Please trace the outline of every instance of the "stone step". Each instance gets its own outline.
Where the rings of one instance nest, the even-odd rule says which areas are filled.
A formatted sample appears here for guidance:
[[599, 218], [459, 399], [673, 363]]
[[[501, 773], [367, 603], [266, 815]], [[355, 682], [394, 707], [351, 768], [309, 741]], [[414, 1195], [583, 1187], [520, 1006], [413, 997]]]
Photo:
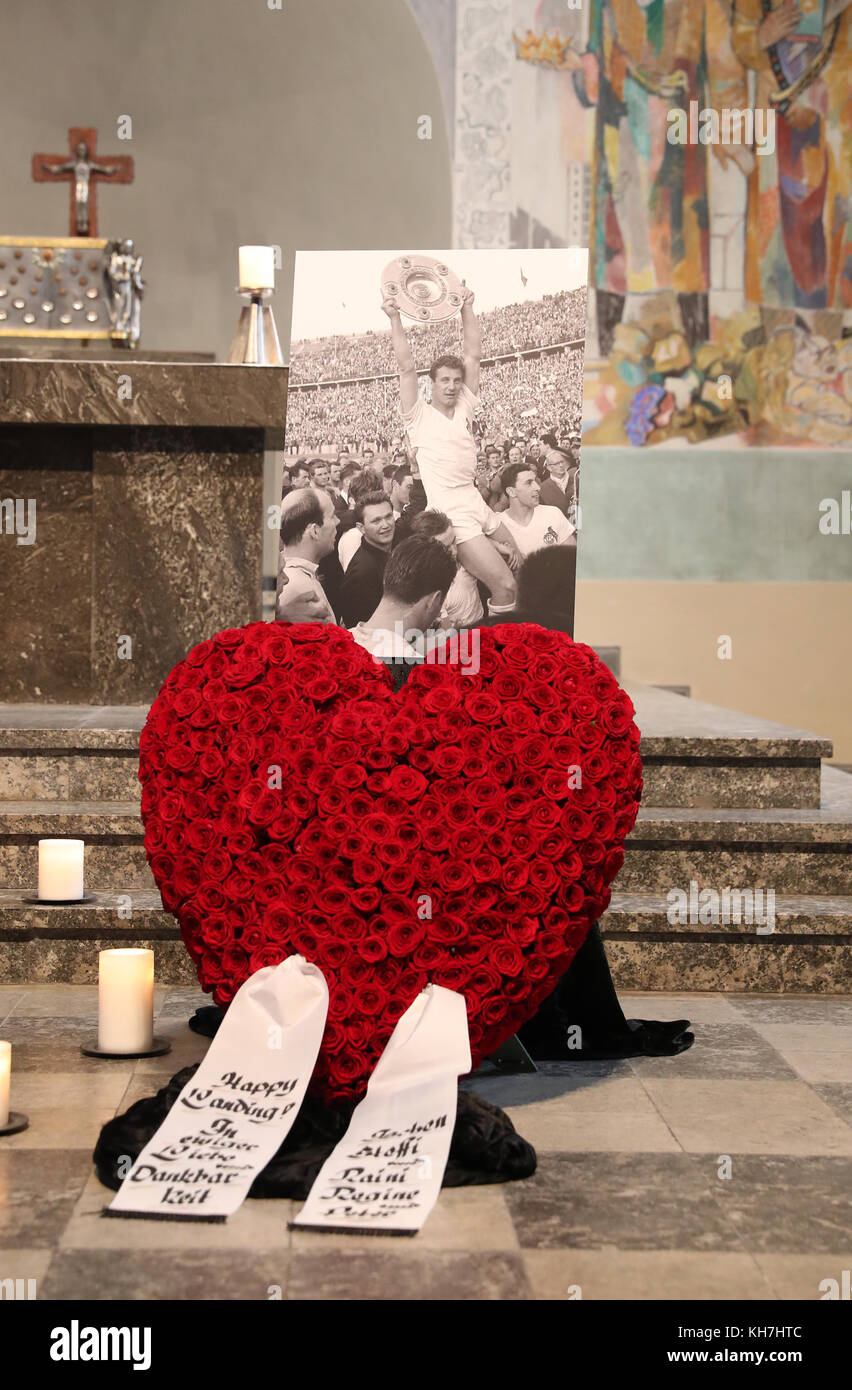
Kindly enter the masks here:
[[[696, 880], [700, 887], [771, 887], [778, 893], [844, 893], [852, 890], [852, 777], [825, 766], [821, 810], [774, 809], [760, 810], [641, 807], [636, 825], [627, 842], [625, 863], [616, 884], [624, 892], [664, 891]], [[0, 886], [34, 889], [37, 881], [37, 840], [42, 837], [77, 837], [86, 840], [85, 876], [88, 889], [155, 890], [143, 849], [144, 828], [136, 802], [86, 802], [38, 801], [0, 803]]]
[[819, 994], [847, 994], [852, 988], [852, 896], [775, 896], [772, 917], [761, 911], [762, 923], [719, 919], [717, 925], [691, 921], [684, 925], [670, 922], [672, 905], [665, 895], [614, 893], [610, 907], [600, 923], [615, 984], [620, 989]]
[[138, 801], [141, 793], [138, 778], [138, 739], [148, 714], [147, 706], [0, 705], [0, 801], [37, 799], [79, 801], [99, 799]]
[[[831, 756], [832, 743], [824, 737], [700, 702], [660, 688], [627, 684], [642, 733], [645, 807], [750, 808], [819, 808], [820, 759]], [[55, 800], [139, 800], [140, 790], [137, 778], [138, 737], [147, 715], [146, 707], [0, 705], [0, 801]]]
[[158, 892], [96, 892], [94, 901], [61, 907], [44, 907], [26, 902], [19, 889], [0, 889], [0, 978], [5, 983], [96, 983], [98, 978], [98, 956], [99, 950], [127, 946], [154, 949], [156, 981], [171, 984], [197, 984], [197, 977], [174, 918], [163, 910]]
[[0, 887], [18, 888], [34, 892], [37, 885], [38, 855], [37, 843], [40, 838], [82, 838], [85, 842], [84, 877], [87, 890], [156, 891], [143, 847], [144, 827], [137, 801], [43, 801], [0, 802]]
[[841, 894], [852, 892], [852, 776], [823, 766], [821, 809], [715, 809], [642, 806], [626, 848], [625, 863], [616, 881], [622, 892], [651, 892], [698, 882], [699, 887], [772, 887], [776, 893]]
[[832, 741], [822, 736], [688, 698], [660, 688], [624, 682], [636, 708], [636, 720], [642, 732], [641, 752], [644, 772], [643, 806], [648, 807], [747, 808], [820, 808], [820, 759], [832, 757]]
[[[851, 992], [850, 949], [852, 942], [852, 896], [811, 897], [775, 896], [773, 932], [760, 934], [761, 923], [674, 924], [669, 921], [671, 906], [665, 895], [615, 893], [601, 926], [617, 986], [623, 989], [803, 993], [826, 994]], [[44, 907], [25, 902], [19, 890], [0, 890], [0, 976], [6, 983], [31, 982], [91, 983], [97, 980], [98, 950], [127, 943], [154, 949], [157, 980], [169, 984], [194, 983], [194, 972], [173, 918], [163, 911], [157, 893], [96, 893], [94, 902], [65, 907]]]

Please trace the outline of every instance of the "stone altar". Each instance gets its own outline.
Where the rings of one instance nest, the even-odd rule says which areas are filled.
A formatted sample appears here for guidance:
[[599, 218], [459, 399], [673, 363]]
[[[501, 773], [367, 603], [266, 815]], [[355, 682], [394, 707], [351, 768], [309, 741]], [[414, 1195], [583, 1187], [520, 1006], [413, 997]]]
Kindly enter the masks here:
[[[197, 641], [223, 628], [261, 618], [264, 449], [282, 447], [287, 385], [286, 368], [232, 366], [213, 362], [91, 358], [81, 354], [73, 358], [0, 357], [0, 635], [0, 701], [82, 704], [147, 704], [170, 670]], [[36, 522], [32, 542], [15, 531], [14, 502]]]

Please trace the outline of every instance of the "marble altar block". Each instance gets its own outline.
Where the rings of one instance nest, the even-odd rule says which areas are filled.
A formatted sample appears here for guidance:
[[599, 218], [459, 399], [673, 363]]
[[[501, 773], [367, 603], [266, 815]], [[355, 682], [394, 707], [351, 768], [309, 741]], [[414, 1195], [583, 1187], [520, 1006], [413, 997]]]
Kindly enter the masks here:
[[6, 506], [0, 531], [0, 702], [42, 701], [75, 704], [144, 704], [152, 700], [169, 670], [197, 642], [223, 628], [261, 618], [264, 449], [282, 446], [288, 371], [196, 361], [139, 360], [128, 354], [121, 360], [0, 358], [0, 502], [35, 503], [35, 543], [19, 544]]

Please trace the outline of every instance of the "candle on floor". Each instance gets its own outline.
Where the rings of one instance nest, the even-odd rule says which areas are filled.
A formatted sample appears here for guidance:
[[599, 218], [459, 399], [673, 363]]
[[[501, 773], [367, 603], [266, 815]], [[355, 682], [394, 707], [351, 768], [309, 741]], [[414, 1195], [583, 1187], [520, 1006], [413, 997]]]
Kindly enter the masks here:
[[56, 901], [73, 901], [82, 899], [84, 895], [84, 841], [80, 839], [39, 839], [38, 844], [38, 898]]
[[153, 1012], [154, 954], [151, 949], [118, 949], [102, 950], [99, 955], [99, 1012], [98, 1045], [100, 1051], [121, 1054], [135, 1054], [148, 1051], [153, 1047]]
[[11, 1044], [6, 1041], [0, 1041], [0, 1130], [9, 1124], [9, 1118], [11, 1059]]
[[274, 289], [274, 248], [270, 246], [241, 246], [239, 250], [239, 287], [243, 289]]

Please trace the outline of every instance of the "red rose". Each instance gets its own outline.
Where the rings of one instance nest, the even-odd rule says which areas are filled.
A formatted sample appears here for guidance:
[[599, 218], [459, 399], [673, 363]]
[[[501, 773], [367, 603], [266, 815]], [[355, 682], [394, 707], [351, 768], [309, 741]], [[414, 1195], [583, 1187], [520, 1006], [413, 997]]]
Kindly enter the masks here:
[[350, 900], [354, 908], [360, 912], [370, 912], [376, 908], [381, 899], [381, 895], [375, 885], [370, 883], [366, 883], [350, 893]]
[[524, 957], [517, 944], [511, 941], [497, 942], [491, 952], [490, 959], [492, 964], [502, 975], [515, 976], [519, 974], [524, 964]]
[[472, 883], [473, 877], [469, 864], [448, 858], [440, 867], [437, 876], [437, 884], [444, 892], [462, 892]]
[[414, 885], [416, 874], [410, 863], [401, 864], [387, 866], [383, 874], [383, 882], [386, 889], [391, 892], [400, 893], [408, 893]]
[[398, 957], [412, 956], [426, 935], [426, 923], [419, 921], [408, 921], [395, 921], [389, 928], [387, 935], [387, 946], [391, 955]]
[[578, 852], [572, 851], [556, 862], [556, 869], [561, 878], [569, 883], [578, 880], [583, 870], [583, 862]]
[[388, 947], [386, 941], [378, 934], [366, 935], [356, 943], [356, 949], [361, 959], [369, 963], [375, 963], [385, 958], [388, 953]]
[[295, 928], [295, 917], [289, 906], [279, 902], [271, 905], [265, 909], [262, 919], [263, 928], [269, 937], [284, 938]]
[[[356, 1056], [343, 1052], [335, 1054], [334, 1077], [342, 1087], [359, 1077], [362, 1067], [360, 1059]], [[341, 1097], [347, 1095], [346, 1090], [341, 1090]]]
[[432, 713], [438, 714], [458, 708], [461, 702], [461, 692], [457, 686], [448, 682], [444, 684], [434, 684], [423, 699], [423, 707]]
[[500, 870], [500, 863], [495, 854], [484, 852], [473, 857], [470, 862], [470, 867], [473, 878], [479, 883], [487, 883], [496, 878]]
[[522, 948], [529, 946], [535, 941], [538, 930], [538, 923], [536, 918], [532, 916], [525, 916], [517, 922], [508, 924], [506, 928], [506, 934], [509, 941]]
[[352, 863], [352, 871], [355, 882], [359, 885], [374, 884], [378, 883], [382, 876], [382, 865], [378, 860], [365, 854], [357, 857]]
[[183, 806], [181, 797], [173, 793], [167, 792], [160, 798], [158, 809], [160, 819], [167, 823], [174, 823], [183, 817]]
[[505, 726], [519, 736], [531, 734], [537, 727], [537, 719], [535, 711], [527, 705], [517, 704], [512, 704], [505, 709], [503, 719]]
[[458, 992], [462, 992], [471, 974], [470, 966], [463, 961], [449, 960], [438, 966], [434, 972], [434, 983], [444, 988]]
[[492, 994], [500, 988], [501, 982], [501, 976], [491, 965], [484, 963], [477, 966], [473, 971], [468, 982], [467, 993], [473, 992], [483, 998]]
[[603, 705], [600, 715], [600, 722], [606, 734], [614, 738], [618, 738], [628, 730], [635, 715], [635, 711], [629, 699], [625, 697], [608, 704]]
[[465, 703], [466, 710], [472, 719], [481, 724], [493, 724], [497, 722], [501, 712], [501, 703], [494, 695], [486, 691], [481, 691], [468, 697]]
[[562, 813], [561, 820], [565, 833], [571, 841], [575, 841], [587, 839], [591, 835], [593, 827], [591, 817], [578, 806], [567, 806]]
[[212, 748], [204, 751], [198, 760], [198, 765], [205, 778], [216, 779], [221, 775], [225, 767], [224, 759], [218, 749]]
[[435, 748], [431, 754], [431, 763], [437, 776], [445, 778], [455, 776], [464, 769], [469, 770], [468, 764], [469, 760], [463, 748], [455, 744], [451, 744]]
[[524, 689], [524, 685], [519, 675], [512, 671], [504, 670], [495, 676], [492, 682], [492, 691], [496, 698], [504, 703], [519, 700]]
[[174, 698], [172, 709], [179, 718], [186, 719], [200, 706], [201, 698], [197, 689], [188, 688], [177, 692]]
[[463, 917], [450, 914], [442, 914], [435, 917], [431, 923], [431, 935], [434, 941], [446, 945], [451, 945], [458, 942], [464, 941], [468, 933], [468, 925]]
[[357, 1010], [369, 1017], [373, 1017], [381, 1013], [388, 1000], [388, 994], [387, 990], [375, 983], [368, 983], [355, 986], [355, 1006]]
[[530, 814], [530, 824], [535, 830], [537, 836], [540, 831], [558, 826], [561, 820], [559, 808], [553, 802], [540, 799], [533, 803]]
[[200, 921], [200, 932], [202, 939], [208, 947], [215, 948], [223, 946], [231, 939], [231, 927], [227, 916], [223, 914], [210, 913], [202, 917]]
[[518, 859], [512, 859], [503, 865], [501, 876], [501, 883], [506, 892], [518, 892], [527, 884], [529, 876], [529, 866], [525, 861]]
[[486, 1027], [493, 1026], [501, 1021], [508, 1011], [508, 1001], [504, 998], [498, 996], [484, 1000], [478, 1012]]
[[396, 840], [376, 847], [376, 853], [383, 866], [395, 866], [404, 865], [408, 860], [411, 850], [400, 841]]
[[535, 953], [527, 958], [526, 971], [529, 978], [534, 981], [542, 980], [548, 976], [552, 968], [550, 959], [542, 954]]
[[412, 961], [417, 968], [429, 971], [433, 970], [446, 959], [446, 952], [445, 948], [432, 941], [422, 941], [413, 952]]
[[532, 685], [529, 692], [529, 698], [538, 712], [538, 722], [540, 723], [542, 715], [548, 712], [559, 711], [561, 714], [562, 706], [561, 696], [551, 685], [540, 682]]
[[226, 897], [219, 884], [205, 881], [199, 884], [194, 896], [197, 905], [202, 914], [219, 912], [226, 907]]

